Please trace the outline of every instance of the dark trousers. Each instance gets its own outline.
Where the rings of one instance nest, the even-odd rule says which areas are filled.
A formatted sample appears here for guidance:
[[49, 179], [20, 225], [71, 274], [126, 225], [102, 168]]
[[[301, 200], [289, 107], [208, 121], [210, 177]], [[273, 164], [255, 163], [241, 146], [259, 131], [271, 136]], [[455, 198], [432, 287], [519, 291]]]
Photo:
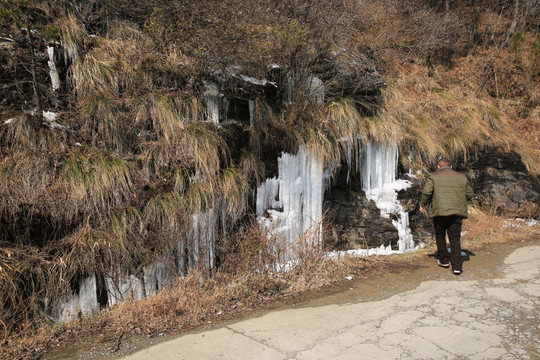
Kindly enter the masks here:
[[[455, 215], [451, 215], [449, 216], [443, 216], [433, 217], [436, 241], [439, 259], [443, 262], [450, 260], [453, 269], [462, 269], [461, 248], [460, 240], [463, 217]], [[450, 253], [449, 255], [446, 243], [446, 236], [447, 234], [450, 244]]]

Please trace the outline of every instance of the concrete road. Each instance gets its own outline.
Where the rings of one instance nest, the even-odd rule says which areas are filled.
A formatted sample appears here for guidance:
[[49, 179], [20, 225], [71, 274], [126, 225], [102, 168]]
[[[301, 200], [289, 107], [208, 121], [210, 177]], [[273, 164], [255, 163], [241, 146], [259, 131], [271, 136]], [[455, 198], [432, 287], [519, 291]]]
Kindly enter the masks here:
[[187, 335], [148, 348], [125, 358], [130, 360], [143, 359], [228, 359], [232, 360], [255, 359], [430, 359], [540, 359], [540, 246], [527, 246], [517, 249], [505, 258], [499, 277], [472, 279], [462, 276], [452, 276], [449, 270], [444, 280], [422, 282], [417, 288], [377, 301], [275, 311], [258, 318], [254, 318], [235, 323], [216, 330]]

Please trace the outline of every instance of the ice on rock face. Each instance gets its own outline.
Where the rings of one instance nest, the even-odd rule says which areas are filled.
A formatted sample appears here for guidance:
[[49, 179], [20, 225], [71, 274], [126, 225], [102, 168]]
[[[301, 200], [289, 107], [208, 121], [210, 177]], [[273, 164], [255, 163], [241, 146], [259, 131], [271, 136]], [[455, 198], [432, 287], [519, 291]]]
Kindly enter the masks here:
[[[266, 180], [257, 190], [257, 197], [256, 210], [260, 224], [271, 233], [277, 235], [289, 251], [285, 255], [289, 260], [294, 259], [294, 244], [305, 235], [315, 242], [320, 240], [324, 183], [323, 161], [321, 157], [301, 147], [296, 155], [285, 153], [278, 159], [278, 177]], [[268, 212], [269, 218], [263, 215]]]
[[[150, 265], [143, 268], [141, 274], [137, 276], [119, 268], [113, 270], [105, 276], [105, 287], [108, 298], [108, 306], [113, 306], [127, 300], [139, 300], [152, 295], [171, 284], [171, 274], [167, 270], [163, 261], [158, 260]], [[181, 274], [187, 262], [190, 269], [198, 269], [208, 272], [215, 264], [215, 249], [217, 218], [215, 210], [211, 210], [202, 214], [192, 214], [192, 226], [188, 234], [187, 250], [189, 255], [187, 261], [182, 256], [178, 263]], [[53, 315], [59, 322], [70, 321], [76, 318], [80, 312], [85, 315], [99, 309], [95, 276], [84, 279], [81, 283], [79, 291], [61, 304], [57, 315]], [[182, 242], [178, 244], [179, 254], [183, 254], [186, 245]]]
[[142, 280], [135, 276], [120, 270], [111, 272], [113, 273], [109, 276], [105, 278], [105, 284], [108, 296], [108, 306], [112, 306], [129, 299], [138, 300], [144, 298], [144, 290], [143, 288], [144, 284]]
[[188, 261], [188, 265], [190, 269], [198, 269], [207, 272], [215, 265], [215, 249], [217, 220], [216, 211], [213, 209], [201, 214], [195, 214], [191, 215], [192, 225], [188, 235], [188, 252], [189, 256]]
[[55, 63], [54, 56], [54, 47], [50, 46], [47, 46], [47, 51], [49, 58], [48, 64], [49, 68], [49, 72], [51, 80], [53, 92], [59, 89], [60, 87], [60, 81], [58, 71]]
[[[328, 170], [323, 172], [323, 159], [302, 147], [295, 156], [284, 152], [278, 160], [278, 177], [268, 179], [257, 188], [256, 212], [260, 224], [271, 233], [281, 238], [287, 248], [294, 249], [293, 244], [306, 234], [311, 235], [315, 240], [320, 239], [323, 198], [326, 180], [330, 178]], [[392, 221], [399, 233], [398, 250], [392, 250], [390, 245], [368, 250], [352, 250], [346, 253], [358, 256], [381, 255], [414, 250], [414, 243], [410, 229], [408, 215], [397, 199], [397, 192], [409, 188], [411, 183], [405, 180], [397, 179], [398, 149], [397, 144], [380, 144], [369, 141], [359, 142], [351, 144], [346, 155], [350, 169], [353, 165], [353, 151], [356, 170], [360, 173], [364, 190], [368, 199], [373, 200], [380, 210], [382, 216], [388, 218], [392, 215], [397, 219]], [[288, 260], [294, 259], [294, 252], [288, 252]], [[328, 253], [329, 259], [339, 254]]]
[[60, 323], [69, 322], [75, 320], [80, 315], [89, 315], [99, 311], [99, 305], [97, 297], [97, 293], [96, 278], [94, 274], [82, 279], [79, 285], [79, 291], [76, 293], [63, 300], [53, 312], [52, 317], [58, 320], [55, 320]]
[[145, 294], [147, 297], [152, 295], [159, 291], [163, 290], [166, 284], [170, 284], [170, 279], [163, 262], [159, 261], [148, 266], [143, 269], [144, 275], [143, 279], [144, 281]]
[[203, 94], [203, 98], [206, 105], [206, 111], [207, 119], [215, 124], [219, 124], [220, 108], [220, 93], [218, 88], [216, 84], [210, 83], [205, 83], [205, 90]]
[[409, 251], [414, 249], [414, 241], [409, 226], [409, 222], [408, 213], [403, 210], [403, 208], [397, 199], [397, 192], [409, 188], [412, 184], [406, 180], [397, 179], [398, 149], [397, 144], [383, 144], [374, 142], [367, 140], [359, 150], [359, 157], [361, 165], [360, 169], [362, 181], [362, 186], [367, 198], [374, 201], [377, 206], [380, 210], [381, 216], [389, 218], [391, 213], [397, 216], [397, 220], [391, 220], [398, 231], [399, 236], [398, 245], [398, 251], [402, 252]]

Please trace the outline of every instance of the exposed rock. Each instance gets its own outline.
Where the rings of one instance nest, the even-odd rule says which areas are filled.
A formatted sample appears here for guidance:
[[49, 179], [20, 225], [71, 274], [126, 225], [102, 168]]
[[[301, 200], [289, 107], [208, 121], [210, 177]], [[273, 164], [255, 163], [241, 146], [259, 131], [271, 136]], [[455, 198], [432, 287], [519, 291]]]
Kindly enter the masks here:
[[[323, 81], [325, 85], [325, 90], [329, 96], [337, 98], [350, 96], [354, 97], [359, 96], [367, 103], [375, 104], [380, 101], [380, 89], [386, 86], [385, 80], [377, 71], [372, 60], [366, 55], [357, 51], [352, 51], [343, 49], [339, 52], [335, 53], [333, 58], [327, 61], [321, 74], [317, 74]], [[374, 109], [364, 109], [371, 112]]]
[[352, 178], [348, 184], [346, 170], [342, 170], [337, 176], [335, 185], [325, 195], [324, 210], [332, 220], [326, 242], [339, 248], [377, 247], [383, 244], [386, 246], [390, 244], [396, 245], [399, 238], [397, 230], [392, 223], [392, 218], [384, 218], [380, 216], [380, 211], [372, 200], [368, 200], [362, 190], [358, 179]]
[[469, 165], [469, 175], [480, 204], [498, 214], [506, 214], [519, 217], [540, 218], [540, 181], [528, 173], [519, 155], [515, 153], [505, 153], [492, 149], [487, 149], [475, 155]]

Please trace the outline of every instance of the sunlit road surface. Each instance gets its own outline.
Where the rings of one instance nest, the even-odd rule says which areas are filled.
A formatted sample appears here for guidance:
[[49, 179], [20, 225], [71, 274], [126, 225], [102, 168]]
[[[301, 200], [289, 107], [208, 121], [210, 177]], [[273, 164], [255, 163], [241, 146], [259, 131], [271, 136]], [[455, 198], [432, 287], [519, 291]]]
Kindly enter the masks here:
[[498, 276], [479, 279], [463, 276], [453, 276], [449, 270], [444, 279], [423, 282], [413, 290], [397, 294], [384, 300], [275, 311], [214, 330], [180, 337], [134, 353], [124, 359], [228, 359], [232, 360], [253, 359], [428, 359], [539, 359], [540, 353], [540, 246], [526, 246], [515, 250], [505, 258]]

